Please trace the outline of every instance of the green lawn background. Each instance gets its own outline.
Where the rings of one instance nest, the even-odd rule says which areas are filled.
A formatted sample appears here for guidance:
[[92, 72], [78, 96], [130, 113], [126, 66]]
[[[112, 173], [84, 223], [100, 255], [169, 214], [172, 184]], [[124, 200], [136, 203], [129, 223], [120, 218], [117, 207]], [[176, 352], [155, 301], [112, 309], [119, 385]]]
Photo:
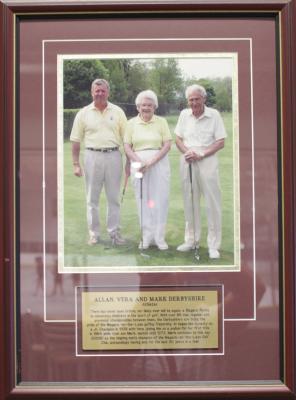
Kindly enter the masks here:
[[[101, 235], [103, 242], [95, 246], [87, 246], [88, 234], [86, 220], [85, 187], [83, 178], [78, 178], [73, 175], [71, 152], [71, 143], [67, 141], [64, 144], [64, 267], [123, 266], [139, 266], [143, 265], [160, 266], [186, 266], [196, 264], [193, 252], [183, 253], [176, 251], [176, 247], [184, 241], [184, 214], [179, 167], [180, 154], [174, 143], [169, 154], [171, 169], [171, 177], [169, 211], [166, 239], [169, 246], [168, 251], [160, 251], [153, 246], [145, 252], [151, 257], [142, 257], [138, 248], [140, 240], [140, 230], [133, 189], [130, 180], [121, 207], [121, 234], [128, 239], [126, 246], [113, 247], [106, 231], [106, 198], [103, 190], [100, 201]], [[232, 113], [222, 114], [228, 136], [225, 142], [225, 147], [219, 153], [219, 165], [222, 194], [222, 211], [223, 215], [221, 256], [220, 260], [209, 260], [207, 252], [206, 241], [207, 231], [204, 205], [202, 201], [202, 235], [200, 243], [200, 265], [234, 265], [234, 221], [233, 182], [233, 151], [232, 128]], [[167, 117], [172, 135], [177, 121], [177, 115]]]

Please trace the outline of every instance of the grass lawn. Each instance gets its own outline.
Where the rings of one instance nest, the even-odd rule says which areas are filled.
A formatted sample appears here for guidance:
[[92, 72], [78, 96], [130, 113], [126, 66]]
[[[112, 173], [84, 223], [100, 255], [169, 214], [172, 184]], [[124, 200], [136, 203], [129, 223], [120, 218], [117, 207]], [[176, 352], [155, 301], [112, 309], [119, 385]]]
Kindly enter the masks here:
[[[166, 251], [160, 251], [153, 247], [144, 252], [151, 257], [142, 257], [138, 248], [140, 240], [140, 230], [132, 185], [129, 182], [121, 208], [121, 231], [123, 236], [128, 239], [127, 246], [112, 247], [106, 229], [106, 203], [105, 192], [102, 193], [100, 203], [100, 214], [102, 243], [91, 247], [87, 245], [88, 235], [86, 221], [85, 190], [83, 178], [78, 178], [73, 175], [71, 152], [71, 146], [70, 142], [65, 142], [64, 147], [64, 267], [99, 266], [185, 266], [197, 264], [193, 252], [181, 253], [176, 251], [176, 247], [184, 241], [184, 213], [180, 179], [179, 174], [179, 162], [180, 154], [174, 144], [169, 154], [171, 166], [171, 181], [169, 211], [166, 239], [170, 248]], [[234, 218], [233, 187], [233, 152], [232, 129], [232, 114], [224, 114], [223, 117], [228, 135], [224, 149], [219, 152], [220, 174], [223, 202], [223, 225], [221, 256], [220, 260], [209, 260], [207, 253], [206, 240], [207, 231], [204, 206], [202, 202], [202, 236], [200, 244], [200, 259], [199, 264], [206, 265], [234, 265]], [[171, 116], [167, 118], [172, 133], [176, 124], [177, 116]]]

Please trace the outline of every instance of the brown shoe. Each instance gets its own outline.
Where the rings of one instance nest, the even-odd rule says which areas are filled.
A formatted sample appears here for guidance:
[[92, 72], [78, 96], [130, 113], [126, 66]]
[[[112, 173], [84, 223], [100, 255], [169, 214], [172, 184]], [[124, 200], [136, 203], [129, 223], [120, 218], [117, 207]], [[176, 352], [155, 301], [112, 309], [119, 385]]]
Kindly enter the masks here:
[[124, 245], [126, 244], [126, 240], [123, 238], [122, 237], [119, 232], [115, 232], [115, 233], [110, 235], [112, 242], [113, 245], [117, 245], [119, 246]]
[[99, 243], [99, 239], [100, 238], [96, 237], [92, 236], [94, 237], [90, 237], [88, 241], [88, 245], [91, 246], [95, 245]]

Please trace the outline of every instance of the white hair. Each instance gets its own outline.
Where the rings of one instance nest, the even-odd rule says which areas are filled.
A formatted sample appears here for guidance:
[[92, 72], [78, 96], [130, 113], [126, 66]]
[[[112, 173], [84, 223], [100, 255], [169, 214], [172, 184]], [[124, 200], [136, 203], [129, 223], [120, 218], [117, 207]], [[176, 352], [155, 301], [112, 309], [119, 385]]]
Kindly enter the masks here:
[[205, 99], [207, 95], [207, 93], [204, 87], [200, 85], [196, 84], [193, 84], [186, 88], [185, 94], [186, 98], [187, 99], [188, 99], [191, 93], [196, 91], [200, 93]]
[[98, 86], [105, 85], [107, 87], [108, 91], [110, 90], [110, 86], [108, 81], [104, 79], [98, 78], [94, 80], [91, 85], [91, 89], [93, 89], [96, 85]]
[[158, 102], [157, 95], [151, 90], [143, 90], [145, 91], [141, 91], [137, 96], [135, 100], [135, 103], [137, 107], [142, 103], [143, 99], [147, 98], [148, 99], [153, 101], [156, 109], [158, 106]]

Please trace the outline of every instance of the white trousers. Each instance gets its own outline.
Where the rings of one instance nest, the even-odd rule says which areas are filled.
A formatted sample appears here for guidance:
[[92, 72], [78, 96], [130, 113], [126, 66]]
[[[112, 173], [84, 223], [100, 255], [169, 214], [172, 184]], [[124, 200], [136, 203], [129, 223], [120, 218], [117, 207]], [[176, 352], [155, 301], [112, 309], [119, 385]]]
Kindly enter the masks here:
[[[168, 157], [166, 154], [163, 158], [145, 172], [142, 179], [135, 178], [135, 171], [131, 169], [131, 177], [135, 192], [136, 201], [140, 223], [143, 232], [143, 240], [144, 244], [162, 244], [165, 240], [165, 232], [168, 213], [170, 174], [170, 166]], [[139, 158], [143, 161], [150, 159], [159, 150], [144, 150], [136, 152]], [[142, 182], [142, 199], [141, 196], [141, 180]]]
[[[182, 184], [185, 216], [185, 242], [190, 244], [199, 243], [201, 232], [200, 200], [202, 195], [204, 195], [208, 227], [207, 244], [209, 249], [214, 249], [219, 250], [221, 243], [221, 227], [222, 223], [221, 202], [221, 193], [219, 180], [218, 159], [216, 153], [199, 161], [192, 163], [192, 189], [191, 187], [189, 171], [189, 165], [185, 160], [184, 156], [181, 157], [180, 170]], [[193, 217], [194, 210], [194, 219]]]
[[120, 204], [119, 199], [122, 170], [122, 159], [120, 151], [113, 151], [109, 153], [105, 153], [86, 149], [84, 156], [84, 169], [86, 186], [87, 208], [87, 222], [90, 236], [99, 237], [100, 233], [99, 204], [99, 198], [103, 187], [104, 187], [107, 199], [107, 229], [110, 235], [111, 234], [119, 229], [120, 217]]

